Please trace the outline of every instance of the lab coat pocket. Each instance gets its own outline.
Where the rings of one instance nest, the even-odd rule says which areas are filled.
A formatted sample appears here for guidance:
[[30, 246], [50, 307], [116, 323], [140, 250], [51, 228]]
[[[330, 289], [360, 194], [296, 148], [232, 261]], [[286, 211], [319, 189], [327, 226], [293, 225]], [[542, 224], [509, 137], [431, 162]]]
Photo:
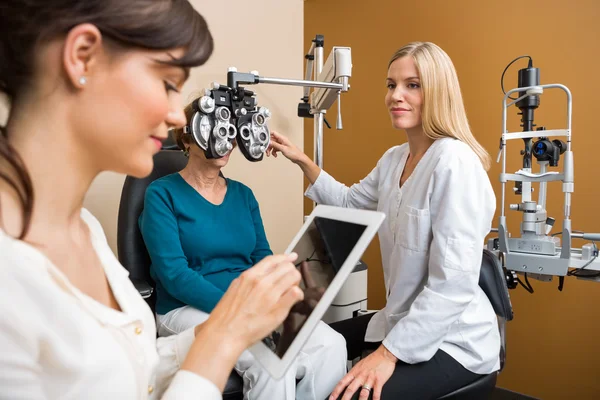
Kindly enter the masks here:
[[397, 241], [400, 246], [416, 252], [425, 252], [429, 249], [431, 230], [431, 221], [429, 209], [419, 209], [409, 206], [402, 206], [399, 211], [399, 223], [397, 227]]

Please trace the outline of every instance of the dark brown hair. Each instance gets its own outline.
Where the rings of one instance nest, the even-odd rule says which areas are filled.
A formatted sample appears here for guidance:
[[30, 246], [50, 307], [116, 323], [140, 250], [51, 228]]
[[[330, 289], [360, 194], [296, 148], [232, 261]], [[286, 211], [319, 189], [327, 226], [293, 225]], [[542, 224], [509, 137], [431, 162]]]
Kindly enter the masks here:
[[[207, 61], [213, 50], [213, 40], [205, 20], [191, 5], [187, 0], [1, 0], [0, 5], [0, 90], [13, 104], [27, 89], [34, 75], [34, 60], [38, 49], [49, 41], [65, 35], [74, 27], [83, 23], [90, 23], [96, 26], [105, 38], [123, 48], [140, 48], [152, 50], [186, 49], [182, 58], [170, 60], [169, 64], [185, 67], [199, 66]], [[20, 199], [23, 216], [23, 226], [19, 239], [24, 238], [30, 225], [34, 199], [32, 183], [22, 159], [8, 141], [9, 132], [0, 127], [0, 160], [6, 160], [9, 172], [0, 171], [0, 178], [16, 191]]]

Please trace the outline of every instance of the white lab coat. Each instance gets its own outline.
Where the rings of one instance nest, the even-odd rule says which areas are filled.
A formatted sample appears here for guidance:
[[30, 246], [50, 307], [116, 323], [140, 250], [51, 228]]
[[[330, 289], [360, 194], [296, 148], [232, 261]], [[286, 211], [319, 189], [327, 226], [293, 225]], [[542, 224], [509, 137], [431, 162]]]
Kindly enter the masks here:
[[477, 156], [469, 146], [459, 140], [445, 138], [434, 141], [405, 183], [399, 188], [400, 178], [409, 153], [408, 144], [393, 147], [384, 154], [370, 174], [358, 183], [348, 187], [322, 171], [314, 184], [307, 189], [305, 195], [318, 203], [346, 207], [379, 210], [387, 215], [379, 231], [379, 235], [387, 300], [386, 306], [375, 315], [369, 323], [365, 340], [372, 342], [381, 341], [398, 359], [411, 364], [427, 361], [439, 350], [446, 352], [467, 369], [477, 374], [487, 374], [499, 369], [500, 338], [496, 316], [490, 303], [478, 284], [484, 239], [490, 229], [495, 210], [496, 201], [488, 176]]

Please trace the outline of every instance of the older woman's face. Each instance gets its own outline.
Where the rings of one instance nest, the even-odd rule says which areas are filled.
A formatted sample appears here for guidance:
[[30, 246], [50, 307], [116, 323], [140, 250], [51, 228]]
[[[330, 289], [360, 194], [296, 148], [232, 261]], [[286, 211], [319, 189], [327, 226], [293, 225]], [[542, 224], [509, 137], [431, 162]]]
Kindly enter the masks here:
[[203, 166], [208, 166], [222, 168], [226, 166], [232, 153], [237, 146], [237, 142], [234, 140], [232, 144], [233, 146], [232, 150], [230, 151], [224, 156], [220, 158], [207, 159], [203, 149], [202, 149], [194, 143], [191, 143], [189, 146], [190, 159], [195, 159], [202, 162], [200, 163], [195, 163], [196, 165]]

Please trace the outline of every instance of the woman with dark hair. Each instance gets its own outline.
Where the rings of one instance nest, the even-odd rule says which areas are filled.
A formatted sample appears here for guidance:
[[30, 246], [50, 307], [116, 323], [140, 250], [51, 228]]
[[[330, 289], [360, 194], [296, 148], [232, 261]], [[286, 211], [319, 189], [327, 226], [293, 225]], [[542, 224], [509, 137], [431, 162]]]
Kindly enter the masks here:
[[205, 323], [168, 338], [156, 339], [155, 321], [150, 310], [131, 283], [125, 270], [111, 252], [99, 222], [83, 207], [84, 196], [97, 174], [107, 170], [143, 178], [151, 172], [153, 156], [160, 148], [169, 128], [180, 127], [186, 122], [178, 95], [191, 67], [202, 65], [209, 57], [214, 46], [206, 22], [186, 0], [2, 0], [0, 10], [0, 89], [11, 103], [8, 121], [0, 136], [0, 254], [0, 399], [113, 399], [156, 398], [169, 399], [220, 399], [226, 380], [241, 352], [280, 325], [292, 306], [304, 297], [298, 286], [300, 275], [293, 265], [296, 255], [269, 256], [234, 280]]

